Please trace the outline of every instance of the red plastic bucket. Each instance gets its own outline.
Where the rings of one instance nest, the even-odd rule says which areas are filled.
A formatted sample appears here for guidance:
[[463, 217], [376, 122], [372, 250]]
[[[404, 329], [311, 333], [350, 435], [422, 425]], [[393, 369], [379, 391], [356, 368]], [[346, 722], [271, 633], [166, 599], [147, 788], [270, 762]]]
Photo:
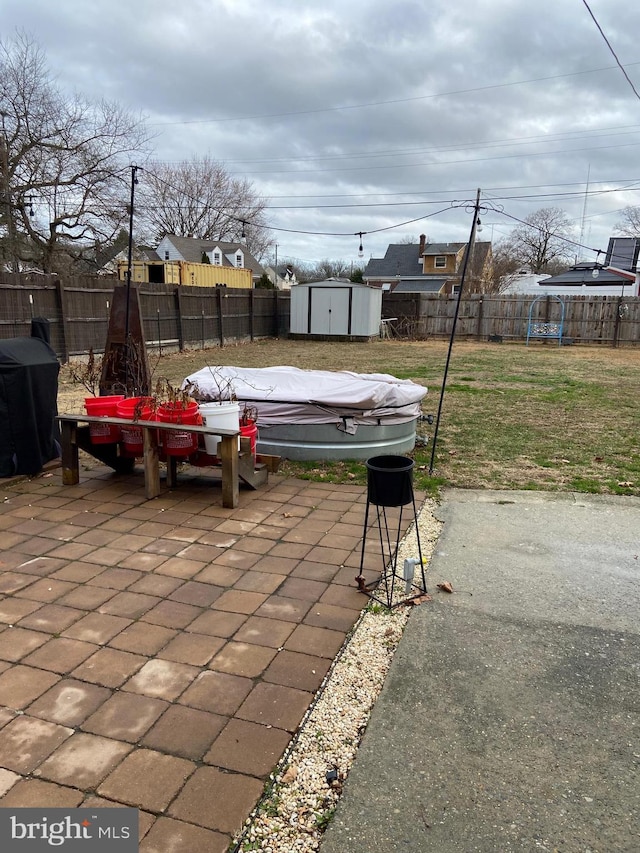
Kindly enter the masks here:
[[[151, 398], [145, 397], [123, 398], [117, 405], [117, 416], [130, 420], [156, 420], [156, 415], [153, 409], [153, 402]], [[139, 456], [143, 454], [144, 446], [142, 429], [133, 424], [121, 426], [121, 438], [124, 451], [128, 456]]]
[[[184, 404], [180, 402], [171, 402], [158, 406], [158, 418], [159, 422], [190, 425], [200, 425], [202, 421], [196, 402]], [[180, 456], [188, 456], [198, 450], [198, 434], [186, 431], [162, 432], [163, 449], [167, 455]]]
[[[117, 404], [124, 399], [123, 395], [85, 398], [85, 408], [88, 415], [102, 417], [117, 416]], [[92, 443], [97, 444], [117, 443], [120, 439], [120, 430], [118, 426], [106, 424], [93, 423], [89, 425], [90, 439]]]
[[258, 429], [256, 424], [253, 422], [246, 425], [240, 424], [240, 436], [250, 438], [250, 445], [253, 458], [255, 465], [256, 457], [256, 450], [258, 435]]

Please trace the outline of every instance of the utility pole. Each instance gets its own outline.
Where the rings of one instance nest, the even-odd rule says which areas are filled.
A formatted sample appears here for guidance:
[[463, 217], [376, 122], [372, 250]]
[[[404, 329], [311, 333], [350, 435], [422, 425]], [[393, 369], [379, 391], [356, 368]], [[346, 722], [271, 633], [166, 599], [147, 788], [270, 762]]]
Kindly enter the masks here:
[[6, 112], [0, 112], [2, 123], [2, 132], [0, 136], [0, 151], [1, 187], [4, 202], [7, 234], [8, 254], [10, 261], [12, 272], [19, 272], [19, 259], [17, 255], [17, 248], [15, 222], [13, 216], [11, 200], [11, 194], [9, 174], [9, 147], [5, 124]]
[[481, 189], [478, 187], [475, 203], [473, 207], [473, 217], [468, 244], [466, 249], [462, 268], [460, 285], [459, 287], [447, 354], [439, 402], [432, 444], [429, 471], [429, 476], [433, 475], [437, 442], [447, 379], [456, 330], [461, 300], [466, 280], [471, 255], [474, 247], [477, 229], [480, 225], [480, 217], [479, 219]]

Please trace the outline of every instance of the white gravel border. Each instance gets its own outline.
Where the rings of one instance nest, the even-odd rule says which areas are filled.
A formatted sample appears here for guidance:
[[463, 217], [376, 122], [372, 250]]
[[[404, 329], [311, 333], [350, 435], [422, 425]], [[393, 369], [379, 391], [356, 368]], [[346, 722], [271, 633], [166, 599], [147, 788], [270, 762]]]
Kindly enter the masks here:
[[[290, 746], [270, 778], [265, 793], [231, 848], [234, 852], [261, 851], [268, 853], [308, 853], [318, 850], [323, 833], [333, 814], [375, 701], [381, 690], [392, 659], [409, 616], [411, 606], [398, 606], [390, 610], [372, 601], [364, 610], [326, 677]], [[427, 499], [418, 513], [420, 544], [426, 572], [442, 526], [434, 516], [435, 502]], [[400, 544], [397, 565], [400, 570], [406, 558], [416, 557], [418, 553], [414, 524]], [[396, 583], [398, 602], [405, 598], [403, 580]], [[333, 781], [327, 779], [328, 773], [337, 778]]]

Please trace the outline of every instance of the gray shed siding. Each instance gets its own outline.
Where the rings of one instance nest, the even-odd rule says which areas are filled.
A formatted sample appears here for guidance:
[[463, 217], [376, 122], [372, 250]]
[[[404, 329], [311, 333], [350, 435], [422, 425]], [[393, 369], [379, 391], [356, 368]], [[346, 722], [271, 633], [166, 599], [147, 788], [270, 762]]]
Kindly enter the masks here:
[[333, 281], [294, 285], [291, 289], [291, 306], [290, 333], [297, 335], [370, 337], [379, 333], [382, 310], [382, 293], [380, 289], [350, 282]]

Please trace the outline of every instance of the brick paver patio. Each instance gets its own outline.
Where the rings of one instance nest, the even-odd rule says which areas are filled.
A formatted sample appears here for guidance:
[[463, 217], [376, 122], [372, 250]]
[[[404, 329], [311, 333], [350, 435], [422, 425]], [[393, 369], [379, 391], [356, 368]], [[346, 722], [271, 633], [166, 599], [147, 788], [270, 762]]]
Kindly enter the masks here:
[[[141, 852], [223, 853], [259, 799], [266, 778], [285, 750], [366, 599], [356, 589], [366, 495], [363, 487], [298, 481], [275, 476], [257, 492], [242, 490], [237, 509], [222, 508], [220, 487], [205, 477], [181, 478], [178, 488], [146, 502], [141, 475], [121, 476], [99, 466], [83, 473], [80, 485], [63, 487], [59, 471], [1, 487], [0, 535], [0, 806], [140, 807]], [[373, 541], [367, 559], [374, 573], [380, 566]]]

